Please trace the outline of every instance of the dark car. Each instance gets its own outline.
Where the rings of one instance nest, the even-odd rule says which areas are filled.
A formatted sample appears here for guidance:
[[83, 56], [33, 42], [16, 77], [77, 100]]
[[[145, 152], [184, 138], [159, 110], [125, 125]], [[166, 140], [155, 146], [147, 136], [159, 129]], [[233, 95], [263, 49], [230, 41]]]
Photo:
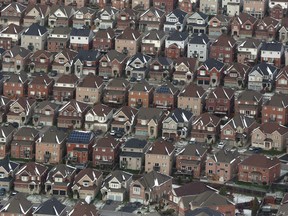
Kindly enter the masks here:
[[178, 85], [179, 81], [177, 80], [173, 80], [172, 83], [174, 85]]
[[167, 142], [173, 143], [174, 142], [174, 138], [171, 137], [167, 139]]
[[116, 138], [122, 138], [123, 137], [123, 133], [117, 133], [115, 134]]
[[179, 85], [183, 85], [181, 86], [185, 85], [185, 81], [183, 80], [182, 79], [179, 83]]
[[18, 128], [19, 127], [19, 123], [15, 122], [12, 122], [11, 124], [14, 128]]
[[56, 70], [52, 70], [49, 74], [52, 78], [53, 77], [57, 76], [57, 71]]
[[4, 188], [0, 188], [0, 196], [4, 196], [6, 193], [6, 189]]
[[130, 83], [131, 82], [133, 83], [137, 81], [137, 78], [135, 77], [131, 77], [130, 79]]
[[112, 200], [106, 200], [105, 204], [108, 205], [109, 205], [114, 201]]

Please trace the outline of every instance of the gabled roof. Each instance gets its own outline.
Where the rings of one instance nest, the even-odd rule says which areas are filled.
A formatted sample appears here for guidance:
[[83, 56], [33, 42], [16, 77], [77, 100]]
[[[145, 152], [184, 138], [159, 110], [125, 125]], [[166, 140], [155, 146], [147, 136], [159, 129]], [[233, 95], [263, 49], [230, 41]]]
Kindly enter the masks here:
[[259, 39], [253, 38], [247, 38], [245, 41], [238, 46], [238, 50], [240, 48], [252, 48], [257, 49], [262, 43], [263, 42]]
[[7, 126], [4, 125], [0, 126], [0, 138], [6, 138], [12, 133], [15, 131], [15, 128], [11, 125], [10, 124]]
[[288, 95], [280, 93], [275, 93], [265, 104], [264, 106], [269, 106], [273, 107], [282, 108], [286, 109], [288, 106]]
[[62, 178], [66, 178], [70, 176], [74, 173], [76, 172], [76, 168], [66, 164], [58, 164], [54, 166], [49, 172], [47, 176], [46, 181], [54, 182], [53, 177], [56, 173], [59, 173], [64, 177]]
[[282, 77], [284, 76], [287, 80], [288, 78], [288, 65], [286, 66], [281, 69], [276, 77], [276, 81]]
[[178, 22], [181, 23], [183, 23], [184, 19], [187, 14], [186, 12], [178, 8], [176, 8], [167, 15], [166, 16], [166, 20], [167, 22], [167, 17], [170, 17], [172, 15], [173, 17], [173, 15], [178, 18]]
[[228, 125], [234, 129], [235, 131], [239, 127], [243, 129], [250, 128], [248, 127], [252, 126], [252, 124], [256, 123], [255, 118], [253, 117], [248, 116], [240, 114], [236, 114], [233, 118], [228, 121], [223, 127], [223, 128], [227, 125]]
[[138, 31], [129, 27], [127, 27], [117, 38], [117, 39], [126, 40], [131, 40], [135, 41], [139, 39], [141, 37], [141, 33]]
[[66, 208], [66, 206], [61, 203], [63, 202], [61, 202], [54, 197], [52, 197], [52, 198], [40, 204], [40, 206], [32, 213], [35, 214], [46, 215], [55, 216], [53, 215], [57, 216], [62, 214]]
[[45, 100], [43, 101], [42, 101], [37, 104], [35, 109], [39, 109], [40, 110], [46, 107], [47, 106], [51, 107], [54, 111], [55, 110], [61, 106], [57, 104], [50, 101]]
[[193, 113], [191, 112], [183, 109], [177, 108], [175, 109], [169, 113], [169, 114], [164, 121], [165, 121], [170, 118], [174, 120], [177, 123], [184, 123], [186, 122], [187, 124], [192, 117], [193, 115]]
[[31, 54], [31, 51], [23, 47], [18, 46], [14, 46], [11, 50], [8, 50], [4, 53], [9, 52], [12, 58], [17, 57], [15, 56], [19, 55], [24, 58]]
[[225, 163], [230, 163], [230, 164], [234, 162], [235, 160], [235, 159], [239, 158], [240, 154], [239, 155], [238, 151], [229, 151], [225, 149], [222, 149], [220, 150], [214, 154], [211, 158], [216, 162]]
[[54, 27], [51, 32], [50, 34], [65, 35], [69, 35], [71, 31], [72, 30], [68, 27], [62, 26], [60, 27]]
[[8, 157], [6, 157], [0, 160], [0, 167], [4, 168], [8, 173], [13, 172], [19, 167], [19, 163], [11, 161]]
[[119, 109], [118, 109], [114, 115], [115, 116], [119, 114], [121, 112], [123, 112], [126, 117], [130, 120], [132, 120], [130, 121], [134, 120], [135, 117], [138, 112], [138, 110], [134, 108], [128, 106], [124, 106], [122, 107]]
[[151, 63], [152, 64], [156, 62], [157, 62], [164, 66], [169, 66], [173, 65], [173, 62], [170, 58], [162, 56], [161, 56], [154, 58]]
[[45, 74], [41, 75], [43, 74], [36, 76], [29, 82], [29, 84], [34, 85], [41, 85], [48, 86], [55, 81], [54, 80], [54, 79], [51, 78], [47, 75]]
[[197, 208], [193, 210], [189, 210], [185, 212], [185, 216], [224, 216], [224, 214], [219, 211], [217, 211], [208, 207], [200, 207], [202, 208]]
[[93, 38], [99, 38], [106, 39], [104, 38], [109, 39], [113, 39], [115, 37], [115, 33], [113, 29], [109, 27], [110, 28], [104, 29], [98, 29], [100, 30], [95, 33], [95, 37]]
[[37, 136], [38, 134], [39, 136], [39, 131], [33, 127], [25, 126], [23, 126], [19, 128], [17, 132], [15, 132], [14, 136], [25, 136], [28, 137], [26, 136], [30, 137], [29, 136], [33, 138]]
[[75, 74], [62, 74], [64, 75], [60, 76], [56, 82], [57, 83], [73, 84], [76, 84], [77, 83], [79, 79], [78, 78]]
[[220, 21], [221, 22], [229, 22], [232, 18], [223, 14], [218, 14], [214, 16], [209, 20], [209, 23], [212, 19], [216, 19]]
[[189, 33], [186, 31], [182, 32], [176, 31], [172, 31], [174, 32], [171, 32], [169, 36], [168, 36], [166, 40], [175, 41], [182, 41], [186, 40], [189, 36]]
[[[202, 193], [206, 191], [215, 191], [217, 190], [209, 186], [202, 182], [191, 182], [186, 184], [185, 184], [181, 186], [178, 188], [174, 188], [175, 195], [178, 197], [182, 197], [186, 196], [197, 195]], [[187, 145], [190, 146], [194, 146], [192, 145]]]
[[99, 178], [103, 173], [100, 171], [90, 168], [86, 168], [82, 170], [76, 175], [74, 182], [74, 183], [78, 183], [79, 179], [80, 180], [86, 175], [93, 181], [97, 181]]
[[271, 158], [261, 154], [254, 154], [243, 160], [240, 164], [245, 166], [249, 166], [256, 167], [264, 168], [268, 169], [278, 164], [280, 164], [280, 160], [276, 157]]
[[98, 89], [102, 86], [103, 82], [103, 78], [100, 77], [90, 73], [91, 74], [86, 75], [78, 85], [77, 87], [93, 88], [97, 88]]
[[148, 123], [150, 120], [154, 120], [156, 122], [161, 119], [164, 113], [165, 112], [161, 109], [156, 108], [148, 107], [147, 108], [141, 107], [138, 112], [137, 117], [138, 120], [148, 120]]
[[119, 144], [119, 140], [118, 142], [114, 137], [108, 135], [108, 136], [103, 137], [96, 140], [95, 145], [92, 147], [96, 148], [99, 147], [103, 147], [115, 149]]
[[[44, 19], [45, 16], [50, 8], [48, 5], [44, 4], [28, 4], [28, 5], [26, 9], [25, 13], [26, 17], [27, 15], [31, 10], [36, 9], [38, 12], [41, 18]], [[37, 14], [36, 14], [37, 16], [39, 15]]]
[[280, 26], [280, 21], [275, 19], [274, 18], [269, 16], [270, 17], [265, 17], [261, 20], [258, 22], [257, 26], [260, 26], [258, 25], [264, 24], [265, 27], [269, 26], [267, 27], [271, 26], [275, 28], [279, 26]]
[[128, 87], [130, 83], [126, 79], [122, 78], [115, 78], [111, 79], [108, 83], [106, 87], [108, 88], [109, 87], [117, 87], [122, 88], [122, 87], [126, 88]]
[[204, 13], [199, 11], [198, 12], [194, 12], [191, 16], [190, 14], [190, 17], [196, 15], [194, 14], [198, 14], [202, 19], [206, 20], [208, 17], [209, 16]]
[[96, 13], [96, 10], [93, 9], [88, 7], [82, 7], [76, 11], [75, 14], [77, 14], [79, 12], [85, 14], [89, 14], [87, 13], [92, 14]]
[[165, 11], [162, 10], [156, 7], [151, 7], [149, 8], [139, 16], [142, 17], [146, 15], [147, 13], [151, 13], [155, 15], [154, 16], [157, 18], [160, 18], [165, 15]]
[[225, 34], [220, 35], [214, 42], [213, 42], [211, 46], [229, 47], [232, 48], [236, 45], [236, 40], [232, 37]]
[[138, 82], [134, 85], [133, 85], [129, 91], [130, 92], [134, 91], [145, 92], [149, 92], [154, 88], [153, 85], [151, 85], [144, 79], [142, 80], [139, 82]]
[[25, 11], [26, 10], [26, 6], [17, 2], [13, 2], [11, 3], [5, 7], [5, 8], [0, 11], [3, 12], [8, 8], [11, 7], [15, 9], [17, 12], [17, 13], [21, 13]]
[[33, 204], [29, 201], [27, 200], [26, 195], [25, 195], [22, 193], [18, 193], [10, 199], [1, 209], [0, 212], [6, 213], [17, 214], [26, 215], [32, 208]]
[[159, 40], [163, 38], [164, 36], [165, 38], [165, 32], [163, 30], [159, 30], [153, 29], [152, 30], [148, 32], [143, 36], [142, 40]]
[[97, 105], [93, 105], [95, 106], [89, 110], [88, 113], [90, 113], [94, 116], [104, 116], [109, 114], [109, 113], [114, 109], [104, 104], [95, 104]]
[[36, 101], [35, 99], [31, 99], [23, 97], [18, 98], [16, 101], [15, 101], [12, 103], [10, 107], [14, 106], [15, 104], [19, 104], [22, 108], [28, 112], [33, 104], [37, 102]]
[[3, 34], [18, 34], [24, 30], [24, 27], [16, 25], [17, 24], [12, 23], [10, 24], [6, 27], [1, 30], [0, 33]]
[[177, 58], [175, 61], [174, 59], [175, 67], [176, 67], [180, 65], [181, 64], [183, 64], [191, 70], [193, 71], [196, 66], [198, 66], [198, 62], [197, 58], [185, 57], [181, 57]]
[[189, 42], [189, 44], [198, 44], [205, 45], [209, 43], [210, 41], [210, 40], [206, 34], [199, 34], [195, 35], [196, 34], [192, 35], [192, 37]]
[[131, 18], [138, 15], [139, 12], [133, 9], [126, 7], [121, 10], [119, 15], [121, 16], [121, 14], [128, 14], [130, 17]]
[[149, 149], [146, 154], [152, 154], [161, 155], [174, 156], [171, 154], [174, 154], [175, 148], [172, 143], [169, 142], [164, 140], [157, 140], [153, 142], [152, 145]]
[[214, 126], [214, 127], [219, 125], [221, 120], [220, 118], [212, 114], [206, 112], [206, 113], [201, 114], [194, 119], [192, 125], [198, 124], [200, 121], [201, 125], [202, 126], [212, 126], [210, 127]]
[[271, 75], [275, 73], [276, 73], [277, 69], [277, 68], [270, 64], [267, 64], [266, 62], [262, 62], [259, 64], [255, 65], [249, 73], [250, 74], [254, 72], [254, 71], [258, 71], [262, 76], [267, 75], [265, 76]]
[[224, 71], [225, 76], [226, 75], [230, 73], [231, 72], [236, 71], [242, 78], [246, 77], [246, 75], [248, 71], [250, 68], [250, 67], [244, 64], [238, 63], [239, 62], [234, 62], [230, 64], [229, 64], [228, 68]]
[[124, 181], [124, 182], [132, 178], [133, 174], [129, 173], [125, 171], [119, 170], [115, 170], [111, 172], [110, 172], [106, 177], [104, 181], [106, 182], [104, 183], [109, 183], [109, 181], [110, 181], [114, 178], [116, 178], [120, 183]]
[[262, 94], [258, 92], [253, 90], [247, 90], [249, 89], [245, 90], [241, 93], [238, 95], [237, 100], [238, 101], [250, 101], [259, 103], [262, 100], [263, 96]]
[[97, 61], [98, 59], [101, 55], [99, 51], [97, 50], [80, 50], [76, 56], [75, 59], [75, 61], [79, 59], [79, 60], [83, 62], [84, 61]]
[[137, 52], [136, 54], [130, 57], [127, 63], [127, 66], [134, 62], [137, 58], [138, 59], [143, 63], [146, 63], [151, 60], [151, 57], [148, 55], [147, 55]]
[[75, 143], [88, 144], [95, 138], [95, 134], [91, 131], [87, 131], [73, 130], [69, 135], [67, 141], [67, 143]]
[[222, 99], [224, 99], [231, 100], [234, 95], [234, 91], [233, 89], [219, 86], [217, 87], [209, 93], [208, 97], [206, 98]]
[[147, 141], [146, 140], [142, 140], [137, 138], [133, 138], [128, 140], [123, 144], [123, 148], [135, 148], [142, 149], [146, 147], [147, 143]]
[[38, 24], [38, 23], [34, 23], [32, 24], [24, 31], [23, 35], [36, 36], [42, 36], [47, 32], [49, 31], [45, 28], [45, 27]]
[[279, 42], [267, 42], [263, 43], [263, 45], [261, 49], [261, 51], [273, 51], [280, 52], [283, 48], [283, 44]]
[[95, 205], [93, 204], [88, 204], [84, 201], [79, 201], [68, 214], [68, 216], [77, 216], [81, 215], [90, 216], [98, 216], [98, 210], [97, 210]]
[[41, 176], [46, 172], [48, 168], [45, 166], [41, 164], [34, 162], [29, 162], [20, 167], [19, 171], [15, 174], [18, 175], [19, 175], [25, 171], [27, 173], [31, 176]]
[[66, 49], [66, 48], [64, 49], [58, 53], [56, 54], [55, 58], [56, 58], [60, 55], [62, 54], [68, 61], [69, 62], [73, 61], [76, 56], [77, 56], [78, 52], [74, 50], [70, 49]]
[[68, 18], [70, 18], [74, 13], [74, 8], [71, 6], [67, 6], [53, 5], [51, 8], [50, 12], [50, 16], [53, 15], [57, 17], [56, 11], [57, 12], [59, 10]]
[[179, 89], [175, 87], [175, 86], [171, 84], [172, 83], [168, 81], [163, 84], [159, 86], [155, 89], [155, 93], [162, 94], [170, 94], [175, 95], [179, 90]]
[[92, 31], [88, 28], [76, 29], [78, 28], [72, 28], [70, 35], [70, 37], [75, 37], [73, 36], [78, 37], [89, 37], [89, 36], [91, 32]]
[[59, 111], [61, 111], [65, 109], [70, 105], [75, 108], [75, 110], [78, 112], [76, 113], [81, 113], [85, 111], [88, 107], [89, 106], [85, 103], [80, 102], [75, 100], [76, 99], [73, 99], [71, 100], [62, 106]]
[[43, 143], [48, 143], [63, 144], [67, 137], [67, 135], [64, 131], [60, 130], [56, 127], [54, 126], [52, 126], [42, 134], [36, 142]]
[[260, 130], [263, 133], [267, 135], [267, 134], [271, 134], [275, 132], [276, 131], [281, 135], [283, 135], [287, 133], [288, 133], [288, 127], [287, 127], [283, 125], [281, 125], [276, 122], [267, 122], [263, 123], [257, 128], [252, 131], [253, 134], [256, 130]]
[[207, 152], [207, 148], [204, 147], [203, 144], [197, 143], [193, 144], [189, 144], [184, 147], [177, 155], [177, 156], [180, 155], [180, 156], [183, 155], [193, 156], [197, 157], [201, 157]]
[[116, 14], [119, 10], [116, 8], [109, 5], [106, 6], [98, 12], [100, 13], [100, 14], [104, 12], [106, 12], [111, 15]]
[[30, 59], [33, 61], [34, 60], [35, 62], [35, 58], [40, 56], [43, 55], [48, 58], [49, 58], [54, 55], [52, 52], [45, 50], [37, 50], [31, 55]]
[[237, 16], [235, 16], [233, 21], [235, 20], [241, 25], [248, 21], [249, 21], [253, 24], [257, 22], [257, 19], [253, 16], [247, 13], [241, 13]]
[[211, 70], [212, 68], [216, 68], [218, 71], [222, 69], [224, 67], [224, 63], [221, 62], [217, 60], [212, 58], [208, 58], [204, 63], [203, 61], [203, 65], [207, 70]]
[[112, 62], [115, 58], [118, 62], [122, 63], [127, 57], [128, 56], [124, 54], [113, 49], [114, 50], [109, 50], [107, 54], [105, 56], [108, 60], [108, 61]]
[[8, 105], [11, 101], [12, 102], [12, 100], [9, 100], [11, 99], [7, 97], [2, 95], [1, 97], [0, 95], [0, 107]]
[[139, 179], [138, 178], [139, 183], [141, 183], [145, 189], [149, 191], [149, 190], [154, 188], [160, 186], [166, 182], [172, 179], [172, 177], [170, 176], [165, 175], [155, 171], [150, 171], [152, 172], [146, 173]]
[[181, 90], [180, 94], [179, 92], [179, 97], [186, 97], [201, 98], [206, 95], [206, 91], [204, 90], [202, 86], [199, 86], [191, 82], [192, 83], [190, 83]]

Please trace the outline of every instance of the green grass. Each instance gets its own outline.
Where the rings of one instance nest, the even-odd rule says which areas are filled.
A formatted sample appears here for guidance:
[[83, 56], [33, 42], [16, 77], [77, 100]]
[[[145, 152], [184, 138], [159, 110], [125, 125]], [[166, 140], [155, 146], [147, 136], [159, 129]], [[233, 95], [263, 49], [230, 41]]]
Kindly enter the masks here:
[[269, 150], [263, 150], [262, 153], [266, 155], [271, 155], [272, 156], [284, 154], [286, 151], [285, 150], [281, 151], [275, 150], [276, 149], [273, 149]]

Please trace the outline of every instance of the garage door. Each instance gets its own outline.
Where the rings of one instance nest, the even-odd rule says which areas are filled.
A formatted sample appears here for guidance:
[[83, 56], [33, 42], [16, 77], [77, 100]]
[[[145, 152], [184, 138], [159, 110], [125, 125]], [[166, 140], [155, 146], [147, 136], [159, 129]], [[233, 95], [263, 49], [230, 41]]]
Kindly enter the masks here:
[[66, 195], [66, 191], [60, 191], [60, 195]]
[[130, 202], [134, 203], [132, 202], [141, 202], [139, 203], [143, 204], [143, 200], [142, 199], [132, 198], [131, 197]]
[[115, 195], [115, 201], [122, 201], [122, 197], [119, 195]]
[[110, 193], [107, 197], [108, 200], [115, 200], [114, 197], [114, 195], [110, 195]]
[[58, 190], [53, 190], [53, 195], [58, 195]]

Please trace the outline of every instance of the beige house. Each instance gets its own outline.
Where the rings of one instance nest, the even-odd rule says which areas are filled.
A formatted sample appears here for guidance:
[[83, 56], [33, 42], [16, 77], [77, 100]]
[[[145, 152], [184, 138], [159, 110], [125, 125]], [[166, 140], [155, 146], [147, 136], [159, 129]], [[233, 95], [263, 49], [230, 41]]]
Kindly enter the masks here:
[[156, 140], [152, 145], [147, 152], [145, 156], [145, 172], [147, 172], [156, 171], [166, 175], [170, 175], [172, 171], [172, 168], [174, 160], [175, 148], [172, 143], [162, 140]]
[[200, 3], [200, 12], [201, 12], [208, 15], [216, 15], [218, 13], [220, 1], [218, 0], [201, 0]]
[[44, 50], [45, 46], [47, 41], [48, 33], [47, 29], [43, 26], [41, 26], [37, 23], [33, 23], [27, 30], [25, 30], [21, 37], [21, 47], [23, 47], [32, 51], [43, 50]]
[[264, 16], [266, 12], [268, 4], [267, 1], [269, 0], [248, 0], [250, 1], [245, 0], [244, 2], [243, 0], [243, 12], [246, 13], [247, 13], [255, 17], [255, 18], [262, 19]]
[[1, 172], [0, 179], [0, 188], [4, 188], [7, 191], [9, 191], [13, 184], [14, 176], [15, 178], [15, 173], [18, 171], [19, 167], [19, 163], [18, 163], [11, 161], [10, 161], [7, 157], [1, 160], [0, 161], [0, 174]]
[[134, 128], [135, 122], [135, 118], [137, 114], [138, 110], [130, 107], [128, 106], [124, 106], [117, 110], [116, 112], [113, 116], [113, 119], [111, 123], [111, 130], [115, 131], [116, 132], [124, 133], [128, 134], [132, 132]]

